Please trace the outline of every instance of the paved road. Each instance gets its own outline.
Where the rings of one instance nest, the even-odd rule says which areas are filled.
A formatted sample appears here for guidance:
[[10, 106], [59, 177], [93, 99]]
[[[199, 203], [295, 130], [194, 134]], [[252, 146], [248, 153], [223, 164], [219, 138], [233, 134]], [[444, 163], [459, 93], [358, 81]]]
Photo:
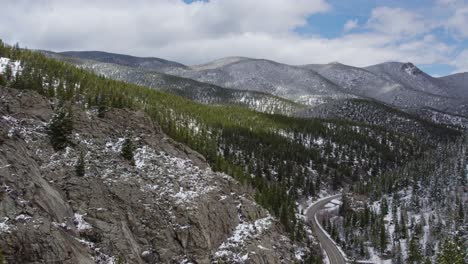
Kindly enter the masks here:
[[306, 214], [307, 220], [311, 223], [313, 232], [328, 256], [329, 260], [330, 260], [330, 264], [347, 264], [345, 259], [337, 247], [331, 239], [327, 236], [323, 230], [319, 227], [320, 223], [317, 222], [317, 218], [315, 217], [318, 211], [324, 207], [329, 202], [334, 199], [340, 198], [342, 194], [332, 196], [317, 202], [307, 209]]

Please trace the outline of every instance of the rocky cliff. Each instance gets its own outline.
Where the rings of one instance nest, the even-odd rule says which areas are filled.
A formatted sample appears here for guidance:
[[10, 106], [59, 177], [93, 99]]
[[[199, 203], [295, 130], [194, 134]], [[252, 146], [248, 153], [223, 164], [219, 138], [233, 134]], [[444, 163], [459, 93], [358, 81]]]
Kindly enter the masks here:
[[[0, 248], [8, 263], [292, 263], [300, 260], [307, 250], [292, 242], [286, 235], [275, 219], [253, 201], [252, 192], [229, 176], [211, 171], [201, 155], [165, 136], [156, 124], [142, 113], [121, 109], [108, 109], [104, 117], [98, 117], [97, 111], [74, 108], [72, 145], [61, 151], [54, 151], [46, 131], [47, 125], [53, 114], [54, 103], [33, 92], [0, 88]], [[124, 138], [130, 131], [135, 144], [134, 162], [128, 162], [120, 155]], [[84, 154], [85, 176], [76, 176], [75, 167], [80, 153]]]

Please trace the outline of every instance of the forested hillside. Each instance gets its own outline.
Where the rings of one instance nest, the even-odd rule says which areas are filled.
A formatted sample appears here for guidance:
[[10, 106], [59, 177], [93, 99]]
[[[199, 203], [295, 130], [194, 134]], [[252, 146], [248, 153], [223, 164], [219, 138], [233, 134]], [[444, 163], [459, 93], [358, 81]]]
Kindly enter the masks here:
[[337, 210], [330, 210], [321, 217], [323, 225], [331, 235], [334, 240], [338, 242], [351, 258], [364, 259], [369, 258], [374, 261], [386, 263], [465, 263], [467, 255], [466, 247], [467, 229], [466, 204], [468, 200], [467, 187], [466, 138], [462, 138], [454, 142], [447, 144], [441, 144], [418, 159], [410, 162], [394, 171], [390, 171], [369, 180], [356, 183], [351, 186], [350, 192], [343, 192], [341, 204]]
[[[109, 107], [143, 110], [160, 125], [164, 132], [174, 139], [189, 146], [204, 155], [214, 170], [224, 172], [255, 189], [257, 202], [269, 210], [273, 215], [278, 217], [293, 239], [301, 239], [302, 226], [295, 217], [297, 199], [306, 196], [314, 196], [321, 190], [337, 190], [343, 187], [357, 182], [364, 183], [379, 179], [410, 161], [423, 157], [423, 154], [434, 149], [436, 145], [408, 134], [387, 130], [381, 127], [351, 121], [297, 118], [261, 113], [235, 106], [212, 106], [200, 104], [177, 96], [140, 86], [119, 81], [110, 80], [63, 62], [48, 58], [40, 53], [0, 44], [0, 57], [10, 58], [1, 84], [20, 90], [27, 89], [60, 101], [71, 103], [77, 107], [85, 109], [93, 109], [104, 114]], [[441, 142], [452, 142], [462, 134], [458, 131], [439, 126], [435, 132]], [[20, 66], [16, 74], [11, 74], [11, 62], [19, 62]]]

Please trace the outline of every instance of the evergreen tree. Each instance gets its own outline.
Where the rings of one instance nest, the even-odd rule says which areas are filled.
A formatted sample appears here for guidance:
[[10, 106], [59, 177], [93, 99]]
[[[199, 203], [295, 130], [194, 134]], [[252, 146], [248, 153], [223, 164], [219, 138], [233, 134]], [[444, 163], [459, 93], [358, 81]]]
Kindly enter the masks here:
[[302, 220], [298, 220], [298, 223], [297, 223], [295, 239], [298, 241], [303, 241], [306, 236], [304, 226], [304, 224]]
[[441, 249], [436, 258], [436, 263], [441, 264], [465, 264], [466, 262], [465, 261], [468, 256], [467, 248], [464, 245], [459, 239], [455, 239], [454, 241], [447, 239], [443, 244]]
[[395, 224], [394, 233], [394, 238], [395, 240], [399, 240], [400, 238], [400, 230], [401, 230], [400, 228], [398, 219], [397, 219], [394, 214], [394, 220], [393, 220]]
[[418, 240], [415, 236], [412, 236], [408, 249], [408, 261], [411, 263], [419, 263], [422, 261], [422, 257]]
[[73, 128], [72, 112], [71, 107], [64, 107], [62, 106], [57, 109], [48, 125], [47, 130], [48, 136], [49, 134], [50, 141], [55, 150], [62, 150], [71, 143], [71, 135]]
[[349, 211], [351, 210], [350, 207], [351, 206], [348, 198], [345, 191], [343, 191], [342, 194], [342, 203], [340, 207], [339, 208], [339, 214], [344, 217], [346, 217]]
[[379, 241], [380, 251], [381, 253], [385, 253], [384, 252], [387, 246], [387, 236], [385, 226], [383, 221], [382, 219], [380, 226], [380, 237]]
[[288, 212], [286, 204], [285, 204], [281, 206], [280, 213], [280, 221], [286, 229], [288, 232], [289, 228], [289, 221]]
[[2, 74], [0, 74], [0, 86], [5, 86], [7, 85], [7, 81], [4, 75]]
[[462, 204], [461, 200], [459, 200], [458, 207], [458, 219], [460, 223], [463, 223], [464, 221], [464, 213], [463, 202]]
[[13, 76], [13, 72], [11, 67], [10, 64], [7, 64], [5, 69], [4, 74], [6, 81], [7, 82], [13, 81], [12, 80]]
[[385, 216], [388, 214], [388, 203], [386, 198], [384, 197], [382, 197], [381, 202], [381, 207], [382, 215]]
[[400, 213], [400, 223], [401, 225], [400, 238], [405, 238], [403, 239], [407, 238], [407, 232], [406, 221], [404, 217], [404, 214], [403, 209]]
[[121, 153], [122, 157], [129, 161], [133, 164], [134, 160], [134, 145], [133, 143], [131, 134], [129, 133], [125, 138], [122, 146]]
[[105, 114], [107, 110], [106, 100], [104, 95], [99, 95], [96, 100], [97, 101], [98, 109], [98, 117], [103, 118], [105, 117]]
[[101, 105], [99, 106], [98, 107], [98, 112], [97, 116], [100, 118], [104, 118], [105, 116], [106, 110], [107, 112], [107, 107], [105, 105]]
[[76, 165], [75, 164], [75, 169], [76, 175], [81, 177], [85, 175], [85, 163], [84, 154], [82, 150], [79, 153], [78, 159]]

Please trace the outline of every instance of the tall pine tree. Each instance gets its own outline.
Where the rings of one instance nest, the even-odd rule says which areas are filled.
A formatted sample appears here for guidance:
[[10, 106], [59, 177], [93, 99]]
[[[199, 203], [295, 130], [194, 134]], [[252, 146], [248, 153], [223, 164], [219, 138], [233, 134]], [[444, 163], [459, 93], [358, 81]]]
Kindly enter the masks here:
[[121, 153], [122, 157], [131, 162], [131, 164], [134, 164], [134, 146], [131, 133], [128, 133], [124, 140], [122, 147]]
[[63, 106], [58, 108], [48, 125], [47, 130], [48, 136], [49, 134], [50, 141], [53, 147], [56, 151], [64, 149], [67, 146], [71, 144], [71, 135], [73, 128], [72, 111], [71, 107], [65, 107]]

